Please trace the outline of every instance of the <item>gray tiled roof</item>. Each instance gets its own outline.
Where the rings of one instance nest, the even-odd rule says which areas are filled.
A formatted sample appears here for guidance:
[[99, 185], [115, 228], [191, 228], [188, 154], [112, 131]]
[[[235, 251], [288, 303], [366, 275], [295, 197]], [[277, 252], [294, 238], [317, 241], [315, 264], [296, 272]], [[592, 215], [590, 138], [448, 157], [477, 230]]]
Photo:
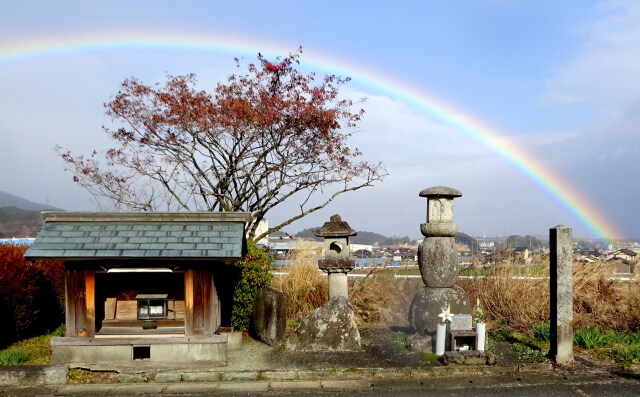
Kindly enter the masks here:
[[249, 219], [246, 213], [75, 213], [47, 212], [42, 214], [45, 222], [43, 228], [25, 255], [28, 259], [50, 258], [71, 259], [131, 258], [182, 258], [186, 259], [211, 258], [238, 258], [242, 256], [245, 222]]

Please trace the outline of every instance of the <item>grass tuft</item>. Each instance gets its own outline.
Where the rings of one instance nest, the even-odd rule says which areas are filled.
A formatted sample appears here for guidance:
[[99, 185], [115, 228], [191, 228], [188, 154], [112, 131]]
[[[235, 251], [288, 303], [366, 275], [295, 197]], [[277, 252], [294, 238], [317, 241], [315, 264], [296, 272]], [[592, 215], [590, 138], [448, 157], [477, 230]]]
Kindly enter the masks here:
[[10, 348], [0, 352], [0, 366], [14, 366], [21, 365], [28, 361], [30, 355], [23, 350], [15, 348]]
[[550, 341], [550, 323], [548, 322], [540, 322], [533, 327], [532, 332], [534, 338], [539, 341], [546, 342]]
[[612, 355], [616, 362], [624, 366], [636, 365], [640, 364], [640, 345], [632, 345], [630, 346], [624, 346], [618, 347], [613, 349]]
[[595, 327], [577, 330], [574, 334], [574, 345], [587, 349], [592, 349], [602, 347], [610, 346], [617, 343], [623, 343], [625, 338], [624, 334], [609, 330], [603, 330]]
[[403, 348], [408, 348], [409, 346], [409, 342], [408, 337], [406, 333], [402, 331], [396, 331], [394, 335], [394, 343]]
[[528, 344], [519, 342], [516, 342], [511, 345], [511, 349], [519, 353], [519, 358], [526, 362], [541, 362], [546, 360], [548, 352], [539, 349], [532, 346]]

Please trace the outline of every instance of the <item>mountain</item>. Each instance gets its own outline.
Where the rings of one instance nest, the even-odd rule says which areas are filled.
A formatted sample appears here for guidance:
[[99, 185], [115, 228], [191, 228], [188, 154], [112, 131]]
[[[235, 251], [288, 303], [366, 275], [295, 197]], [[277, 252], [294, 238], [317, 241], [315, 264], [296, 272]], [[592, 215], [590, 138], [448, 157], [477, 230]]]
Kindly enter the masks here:
[[5, 207], [15, 207], [19, 209], [31, 211], [57, 210], [61, 209], [49, 205], [36, 203], [11, 194], [0, 190], [0, 208]]
[[43, 204], [36, 203], [19, 197], [6, 192], [0, 191], [0, 238], [10, 238], [14, 237], [18, 238], [35, 237], [42, 225], [41, 211], [48, 210], [59, 210], [58, 208]]
[[40, 211], [33, 211], [21, 209], [14, 206], [7, 207], [0, 207], [0, 238], [10, 238], [14, 237], [19, 238], [35, 237], [35, 236], [41, 228], [42, 222]]
[[[349, 242], [357, 244], [384, 245], [410, 244], [414, 244], [417, 242], [411, 239], [407, 236], [399, 237], [400, 236], [388, 237], [377, 233], [365, 231], [357, 231], [357, 235], [349, 238]], [[317, 237], [314, 233], [320, 226], [313, 228], [305, 229], [295, 234], [295, 237], [309, 239], [318, 241], [322, 241], [322, 237]]]

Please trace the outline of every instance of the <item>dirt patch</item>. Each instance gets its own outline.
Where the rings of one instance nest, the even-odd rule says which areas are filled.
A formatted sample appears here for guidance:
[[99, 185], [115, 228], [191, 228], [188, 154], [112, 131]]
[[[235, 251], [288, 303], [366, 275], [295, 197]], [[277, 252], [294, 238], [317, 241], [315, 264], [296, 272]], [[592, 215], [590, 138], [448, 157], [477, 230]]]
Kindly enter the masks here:
[[[248, 338], [243, 339], [242, 350], [228, 353], [228, 369], [233, 370], [287, 369], [308, 370], [323, 370], [357, 368], [427, 368], [441, 365], [432, 354], [410, 351], [404, 342], [411, 332], [408, 327], [387, 326], [383, 327], [368, 327], [360, 329], [362, 346], [362, 350], [355, 352], [292, 352], [276, 347], [270, 347], [258, 341]], [[517, 352], [511, 350], [508, 343], [495, 343], [495, 352], [499, 365], [508, 365], [522, 363]]]
[[118, 374], [116, 371], [98, 371], [80, 368], [73, 368], [69, 370], [67, 378], [67, 384], [108, 384], [119, 383]]

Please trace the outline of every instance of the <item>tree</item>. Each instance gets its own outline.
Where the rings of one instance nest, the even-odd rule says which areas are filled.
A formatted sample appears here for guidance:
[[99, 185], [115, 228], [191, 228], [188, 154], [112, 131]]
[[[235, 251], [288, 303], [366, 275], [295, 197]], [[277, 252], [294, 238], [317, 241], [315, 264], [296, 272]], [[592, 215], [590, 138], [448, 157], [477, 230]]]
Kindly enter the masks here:
[[[356, 160], [362, 153], [356, 148], [350, 148], [347, 142], [364, 113], [363, 109], [352, 111], [353, 101], [340, 98], [340, 88], [351, 79], [330, 75], [317, 79], [314, 73], [303, 74], [297, 69], [302, 49], [272, 62], [258, 53], [258, 64], [248, 64], [246, 74], [229, 76], [226, 82], [217, 84], [212, 94], [196, 89], [196, 75], [168, 76], [164, 84], [146, 85], [134, 78], [125, 80], [115, 98], [105, 104], [107, 115], [121, 126], [114, 128], [102, 127], [116, 145], [104, 152], [104, 163], [100, 162], [98, 153], [76, 156], [58, 146], [58, 152], [75, 181], [98, 198], [105, 198], [117, 208], [130, 210], [245, 211], [253, 216], [248, 230], [251, 237], [258, 239], [326, 206], [338, 195], [365, 187], [383, 179], [386, 173], [382, 164]], [[255, 237], [257, 225], [267, 213], [288, 200], [296, 200], [299, 208], [290, 218]]]

